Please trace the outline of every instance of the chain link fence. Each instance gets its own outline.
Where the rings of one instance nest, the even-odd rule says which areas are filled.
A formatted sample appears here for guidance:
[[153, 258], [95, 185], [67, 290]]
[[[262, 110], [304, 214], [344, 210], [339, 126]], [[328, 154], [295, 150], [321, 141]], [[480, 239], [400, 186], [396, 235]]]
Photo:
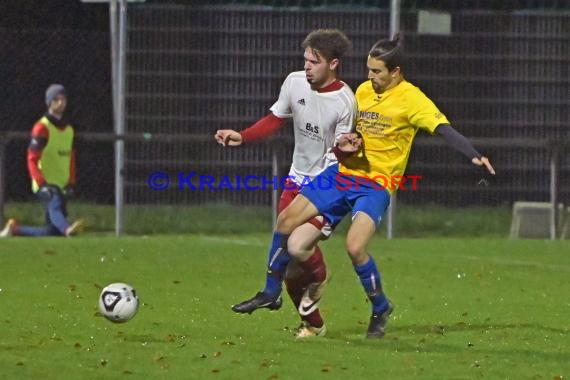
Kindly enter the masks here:
[[[389, 27], [389, 10], [374, 8], [278, 8], [237, 6], [201, 7], [182, 5], [159, 5], [151, 3], [129, 5], [126, 96], [127, 132], [147, 136], [146, 141], [126, 141], [125, 188], [127, 205], [190, 205], [220, 202], [249, 206], [269, 206], [274, 195], [270, 185], [264, 190], [180, 190], [174, 181], [192, 173], [232, 179], [247, 175], [271, 177], [274, 172], [285, 174], [291, 161], [292, 143], [291, 127], [283, 127], [276, 143], [251, 145], [236, 149], [222, 148], [213, 142], [213, 133], [220, 128], [243, 129], [267, 113], [287, 72], [302, 69], [301, 40], [313, 28], [332, 27], [343, 29], [355, 44], [352, 52], [343, 63], [340, 76], [354, 88], [366, 78], [365, 55], [376, 39], [386, 37]], [[409, 64], [405, 76], [435, 100], [457, 129], [470, 138], [509, 139], [531, 143], [539, 139], [569, 140], [570, 78], [568, 71], [570, 52], [570, 14], [557, 12], [495, 12], [453, 9], [451, 36], [418, 34], [418, 13], [414, 10], [403, 12], [401, 22]], [[70, 95], [70, 117], [79, 132], [112, 132], [109, 39], [108, 32], [57, 29], [9, 30], [0, 28], [4, 32], [0, 50], [8, 58], [0, 63], [9, 98], [0, 103], [8, 120], [0, 125], [0, 131], [29, 131], [44, 109], [43, 92], [51, 82], [65, 83]], [[480, 176], [463, 157], [446, 146], [432, 143], [428, 136], [420, 136], [410, 158], [409, 173], [423, 175], [416, 192], [401, 192], [398, 199], [407, 203], [432, 203], [446, 206], [504, 204], [519, 200], [548, 201], [550, 151], [521, 145], [477, 146], [496, 163], [498, 175], [493, 186], [485, 190], [476, 186]], [[78, 143], [78, 185], [82, 200], [99, 204], [114, 203], [113, 143], [80, 139]], [[6, 201], [22, 201], [31, 199], [25, 161], [26, 140], [14, 140], [6, 147]], [[560, 154], [559, 201], [570, 203], [570, 161], [567, 154]], [[165, 191], [150, 189], [148, 177], [155, 172], [167, 173], [173, 182]]]
[[[244, 8], [201, 8], [146, 6], [134, 8], [129, 17], [129, 131], [156, 133], [184, 133], [211, 135], [218, 128], [242, 129], [266, 113], [278, 94], [280, 84], [286, 74], [303, 66], [299, 43], [310, 30], [320, 27], [337, 27], [346, 31], [354, 43], [354, 51], [343, 64], [341, 77], [354, 87], [366, 78], [365, 59], [369, 47], [378, 39], [387, 36], [389, 12], [381, 9], [331, 10]], [[569, 15], [462, 12], [453, 15], [453, 30], [450, 36], [423, 35], [418, 33], [417, 11], [402, 14], [402, 26], [410, 67], [406, 72], [408, 78], [431, 96], [462, 133], [471, 138], [563, 139], [570, 136], [567, 126], [570, 81], [566, 75], [569, 45]], [[496, 162], [500, 177], [494, 192], [484, 191], [475, 186], [481, 174], [455, 152], [446, 147], [420, 144], [412, 154], [409, 171], [423, 175], [419, 193], [401, 193], [401, 199], [410, 202], [431, 202], [447, 205], [463, 205], [511, 202], [518, 199], [547, 200], [549, 193], [549, 151], [520, 146], [478, 147]], [[180, 163], [180, 156], [189, 159], [173, 170], [181, 170], [203, 162], [207, 171], [224, 166], [232, 175], [252, 172], [251, 163], [266, 162], [266, 174], [271, 162], [265, 146], [251, 146], [236, 150], [218, 148], [213, 142], [198, 149], [178, 147], [167, 154], [163, 150], [145, 153], [152, 162], [173, 156], [165, 162]], [[170, 198], [191, 202], [201, 198], [190, 192], [183, 196], [172, 191], [154, 199], [162, 202]], [[129, 161], [134, 166], [139, 149], [132, 149]], [[278, 163], [284, 171], [291, 161], [286, 157]], [[568, 188], [564, 183], [562, 196], [568, 198]], [[563, 170], [568, 170], [567, 162], [563, 160]], [[286, 127], [282, 135], [290, 136]], [[152, 192], [143, 186], [141, 192]]]

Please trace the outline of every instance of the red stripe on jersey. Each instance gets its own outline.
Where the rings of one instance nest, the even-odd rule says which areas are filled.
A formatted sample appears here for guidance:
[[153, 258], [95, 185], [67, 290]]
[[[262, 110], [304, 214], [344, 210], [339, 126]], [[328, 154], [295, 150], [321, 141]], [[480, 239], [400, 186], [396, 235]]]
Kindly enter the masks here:
[[69, 181], [68, 181], [70, 185], [75, 185], [76, 179], [76, 150], [72, 149], [70, 160], [70, 172]]
[[254, 124], [248, 128], [240, 132], [242, 139], [243, 143], [247, 143], [256, 141], [261, 140], [275, 134], [284, 123], [284, 119], [277, 117], [272, 113], [259, 120]]
[[343, 81], [337, 80], [336, 81], [320, 89], [318, 89], [318, 92], [321, 93], [336, 91], [341, 89], [344, 85]]
[[42, 151], [37, 151], [29, 149], [27, 151], [27, 164], [29, 173], [31, 178], [41, 187], [46, 182], [41, 171], [38, 166], [38, 163], [41, 157]]

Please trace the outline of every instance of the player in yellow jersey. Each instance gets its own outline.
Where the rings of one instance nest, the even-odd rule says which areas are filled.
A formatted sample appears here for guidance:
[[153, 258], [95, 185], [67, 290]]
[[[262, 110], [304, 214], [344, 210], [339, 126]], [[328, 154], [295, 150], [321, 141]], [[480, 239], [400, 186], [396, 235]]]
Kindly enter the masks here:
[[[289, 241], [295, 241], [296, 228], [307, 220], [317, 215], [323, 215], [334, 227], [347, 213], [352, 212], [352, 223], [346, 238], [346, 249], [372, 306], [372, 314], [367, 332], [367, 338], [380, 338], [384, 336], [386, 324], [393, 307], [385, 295], [381, 285], [380, 274], [373, 258], [367, 251], [367, 247], [390, 201], [390, 196], [403, 181], [401, 177], [405, 171], [414, 137], [420, 129], [442, 136], [448, 143], [468, 157], [473, 164], [486, 168], [491, 174], [495, 173], [488, 159], [475, 150], [471, 143], [454, 129], [435, 105], [421, 90], [405, 80], [403, 73], [403, 52], [398, 37], [394, 40], [380, 40], [371, 49], [367, 58], [368, 80], [360, 85], [356, 93], [358, 108], [356, 133], [343, 135], [337, 142], [340, 165], [330, 167], [314, 179], [311, 185], [303, 187], [300, 194], [278, 217], [276, 234], [280, 235], [283, 246]], [[290, 255], [302, 260], [312, 253], [307, 249], [289, 243], [288, 248]], [[347, 151], [353, 151], [348, 155], [342, 155]]]

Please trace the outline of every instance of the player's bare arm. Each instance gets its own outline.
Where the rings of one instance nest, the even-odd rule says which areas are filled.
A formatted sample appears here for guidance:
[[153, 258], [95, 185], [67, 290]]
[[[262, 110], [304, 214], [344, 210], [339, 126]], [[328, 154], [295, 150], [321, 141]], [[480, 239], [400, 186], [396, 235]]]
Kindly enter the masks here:
[[240, 133], [236, 131], [227, 129], [228, 130], [218, 130], [214, 137], [218, 143], [224, 146], [237, 146], [241, 145], [243, 141], [242, 137]]

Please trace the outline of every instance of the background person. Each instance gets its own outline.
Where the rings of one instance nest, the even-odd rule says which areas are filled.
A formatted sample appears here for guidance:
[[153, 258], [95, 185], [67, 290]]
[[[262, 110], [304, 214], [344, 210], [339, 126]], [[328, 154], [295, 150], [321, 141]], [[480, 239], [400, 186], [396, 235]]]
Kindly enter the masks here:
[[19, 225], [14, 219], [10, 219], [0, 234], [1, 237], [14, 236], [70, 236], [77, 233], [83, 222], [79, 220], [71, 224], [67, 221], [67, 199], [73, 197], [76, 177], [76, 172], [74, 142], [74, 129], [63, 117], [67, 104], [67, 95], [64, 87], [60, 84], [51, 84], [45, 92], [45, 101], [48, 108], [43, 117], [37, 121], [32, 130], [30, 143], [27, 153], [28, 170], [32, 181], [32, 189], [42, 204], [45, 213], [46, 225], [40, 227]]

